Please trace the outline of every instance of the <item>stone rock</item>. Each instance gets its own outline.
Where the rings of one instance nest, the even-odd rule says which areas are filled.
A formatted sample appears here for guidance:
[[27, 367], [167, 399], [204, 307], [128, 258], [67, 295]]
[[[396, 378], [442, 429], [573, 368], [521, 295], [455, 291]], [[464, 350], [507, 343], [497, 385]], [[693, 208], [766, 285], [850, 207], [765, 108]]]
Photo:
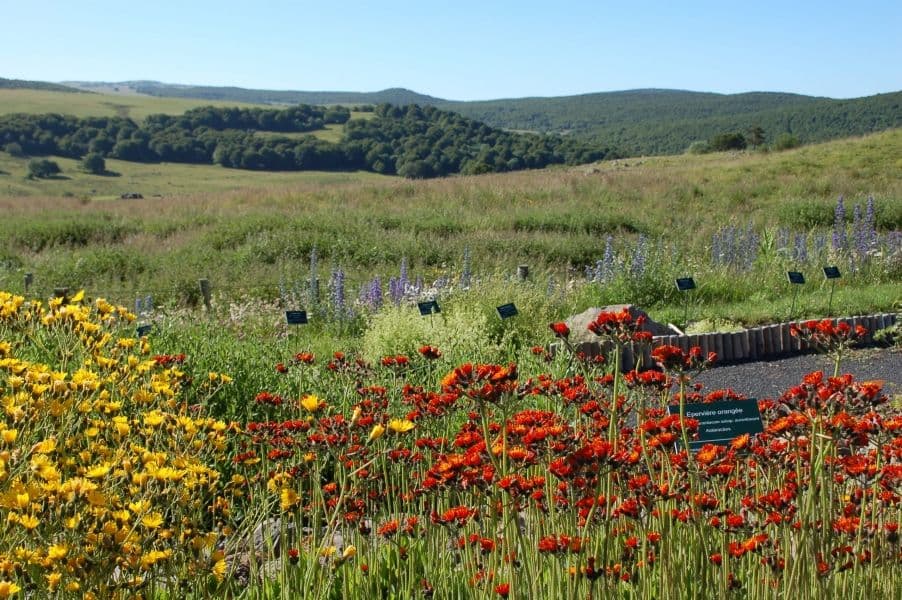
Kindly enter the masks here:
[[588, 325], [595, 320], [600, 312], [619, 312], [626, 308], [634, 319], [641, 315], [645, 316], [646, 320], [641, 330], [649, 332], [654, 336], [663, 335], [672, 335], [676, 333], [668, 327], [654, 321], [642, 310], [634, 305], [621, 304], [607, 306], [602, 308], [593, 307], [586, 310], [565, 320], [571, 331], [569, 340], [575, 345], [597, 342], [598, 338], [595, 334], [588, 330]]

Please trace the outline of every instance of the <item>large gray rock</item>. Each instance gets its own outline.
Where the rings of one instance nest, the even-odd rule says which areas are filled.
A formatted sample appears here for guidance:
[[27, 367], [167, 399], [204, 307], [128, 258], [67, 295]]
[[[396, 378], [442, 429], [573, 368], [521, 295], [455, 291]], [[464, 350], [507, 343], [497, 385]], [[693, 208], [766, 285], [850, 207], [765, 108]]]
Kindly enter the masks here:
[[570, 317], [564, 321], [571, 330], [570, 337], [571, 342], [575, 344], [598, 341], [598, 336], [588, 330], [588, 325], [595, 320], [600, 312], [620, 312], [626, 307], [634, 319], [644, 314], [646, 320], [642, 327], [643, 331], [649, 332], [653, 335], [672, 335], [676, 333], [668, 327], [654, 321], [642, 310], [634, 305], [621, 304], [607, 306], [602, 308], [592, 307], [579, 314]]

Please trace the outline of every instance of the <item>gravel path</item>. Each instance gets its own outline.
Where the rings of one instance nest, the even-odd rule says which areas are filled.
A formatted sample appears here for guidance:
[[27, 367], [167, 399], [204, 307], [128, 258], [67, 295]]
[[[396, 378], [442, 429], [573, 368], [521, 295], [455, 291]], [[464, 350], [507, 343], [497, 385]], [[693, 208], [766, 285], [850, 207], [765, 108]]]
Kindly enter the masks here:
[[[800, 383], [804, 375], [812, 371], [822, 371], [829, 376], [833, 373], [833, 361], [825, 355], [806, 354], [777, 360], [754, 362], [716, 367], [700, 374], [693, 380], [703, 384], [706, 391], [725, 388], [730, 388], [751, 398], [776, 398], [789, 388]], [[840, 373], [851, 373], [857, 381], [884, 380], [884, 392], [891, 398], [895, 395], [902, 395], [902, 351], [894, 349], [882, 349], [870, 348], [851, 352], [841, 361]]]

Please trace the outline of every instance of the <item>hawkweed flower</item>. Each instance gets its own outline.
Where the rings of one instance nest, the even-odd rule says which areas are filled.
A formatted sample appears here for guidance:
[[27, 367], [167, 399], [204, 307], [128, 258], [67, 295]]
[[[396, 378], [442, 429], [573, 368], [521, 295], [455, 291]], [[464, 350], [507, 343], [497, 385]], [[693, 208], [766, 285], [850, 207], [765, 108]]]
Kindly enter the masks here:
[[556, 322], [548, 325], [556, 337], [566, 339], [570, 336], [570, 328], [563, 322]]

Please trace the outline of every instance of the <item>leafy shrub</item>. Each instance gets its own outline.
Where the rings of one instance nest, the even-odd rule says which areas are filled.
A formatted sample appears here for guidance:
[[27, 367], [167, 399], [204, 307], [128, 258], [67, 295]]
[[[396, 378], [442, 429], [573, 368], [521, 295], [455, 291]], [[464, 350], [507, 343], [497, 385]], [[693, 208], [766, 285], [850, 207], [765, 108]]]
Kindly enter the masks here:
[[784, 132], [776, 138], [773, 145], [775, 150], [781, 151], [795, 148], [801, 145], [801, 143], [798, 137], [792, 134]]
[[59, 165], [55, 162], [47, 159], [33, 159], [28, 164], [29, 178], [48, 178], [61, 172]]

